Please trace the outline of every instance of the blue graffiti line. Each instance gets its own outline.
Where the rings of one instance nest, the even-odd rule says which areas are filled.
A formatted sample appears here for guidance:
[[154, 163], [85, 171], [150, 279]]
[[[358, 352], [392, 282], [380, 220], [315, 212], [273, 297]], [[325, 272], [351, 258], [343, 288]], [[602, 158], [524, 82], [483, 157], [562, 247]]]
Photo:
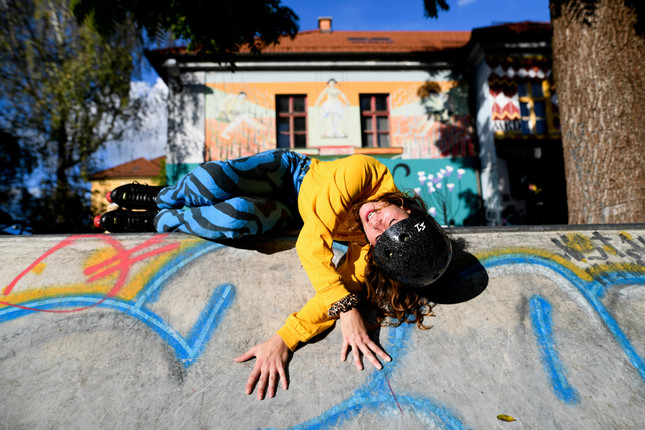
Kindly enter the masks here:
[[11, 306], [0, 310], [0, 323], [18, 318], [39, 311], [31, 309], [46, 310], [65, 308], [75, 308], [95, 305], [99, 307], [107, 308], [122, 312], [139, 320], [155, 331], [175, 352], [178, 360], [188, 367], [194, 363], [203, 352], [215, 329], [219, 326], [235, 297], [235, 287], [231, 284], [223, 284], [216, 287], [196, 321], [186, 337], [177, 332], [171, 325], [155, 313], [144, 306], [147, 302], [153, 302], [157, 295], [165, 286], [168, 280], [183, 267], [208, 252], [221, 248], [223, 245], [208, 243], [187, 250], [179, 256], [166, 263], [144, 287], [134, 300], [128, 301], [111, 298], [105, 300], [105, 296], [95, 295], [70, 296], [32, 301], [20, 304], [29, 310]]
[[290, 429], [324, 429], [339, 426], [356, 417], [363, 411], [398, 414], [402, 411], [425, 419], [444, 429], [451, 429], [460, 430], [469, 428], [458, 419], [454, 413], [447, 408], [427, 398], [404, 394], [399, 394], [395, 397], [391, 391], [388, 377], [395, 371], [398, 364], [407, 351], [407, 345], [410, 333], [416, 327], [407, 323], [397, 328], [390, 328], [388, 339], [389, 343], [388, 352], [394, 360], [381, 370], [374, 370], [363, 386], [355, 391], [349, 398], [334, 406], [315, 418], [292, 427]]
[[[364, 410], [371, 412], [377, 411], [382, 414], [400, 414], [399, 408], [392, 403], [391, 395], [378, 395], [366, 389], [357, 392], [349, 399], [330, 409], [318, 417], [290, 428], [293, 429], [300, 429], [315, 430], [339, 427], [360, 414]], [[464, 430], [470, 428], [457, 419], [447, 408], [438, 405], [426, 398], [405, 395], [399, 397], [399, 401], [408, 413], [413, 413], [432, 422], [439, 428], [453, 430]]]
[[223, 245], [215, 243], [208, 242], [186, 250], [168, 262], [148, 281], [135, 300], [137, 306], [142, 306], [147, 302], [154, 303], [158, 298], [158, 294], [168, 279], [175, 275], [181, 269], [193, 261], [199, 258], [203, 255], [223, 247]]
[[550, 259], [536, 255], [520, 254], [507, 254], [489, 258], [481, 263], [488, 269], [494, 267], [522, 263], [543, 266], [562, 276], [576, 288], [599, 316], [611, 334], [623, 350], [629, 361], [645, 382], [645, 361], [638, 353], [611, 314], [601, 301], [606, 289], [617, 285], [640, 284], [645, 284], [645, 276], [641, 273], [621, 273], [621, 276], [605, 276], [603, 281], [613, 280], [612, 284], [606, 287], [601, 285], [596, 280], [588, 281], [582, 279], [570, 269]]
[[566, 374], [565, 368], [560, 358], [553, 335], [551, 313], [552, 308], [549, 302], [540, 296], [536, 295], [529, 300], [530, 313], [530, 317], [533, 329], [537, 339], [537, 344], [540, 351], [545, 369], [551, 379], [551, 383], [555, 393], [560, 400], [569, 404], [577, 403], [579, 399], [577, 392], [569, 383]]

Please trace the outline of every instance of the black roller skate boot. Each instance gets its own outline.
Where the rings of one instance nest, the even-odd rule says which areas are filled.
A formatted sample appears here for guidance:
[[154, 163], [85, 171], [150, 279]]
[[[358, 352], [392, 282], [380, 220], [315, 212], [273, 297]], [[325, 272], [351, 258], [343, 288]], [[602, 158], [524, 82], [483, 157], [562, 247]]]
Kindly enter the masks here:
[[107, 212], [94, 218], [94, 226], [112, 233], [150, 232], [156, 232], [154, 224], [154, 219], [158, 211], [132, 211], [119, 209]]
[[136, 183], [122, 185], [109, 192], [106, 195], [108, 202], [116, 204], [121, 208], [133, 209], [158, 210], [155, 200], [156, 196], [164, 187], [162, 186], [153, 186]]

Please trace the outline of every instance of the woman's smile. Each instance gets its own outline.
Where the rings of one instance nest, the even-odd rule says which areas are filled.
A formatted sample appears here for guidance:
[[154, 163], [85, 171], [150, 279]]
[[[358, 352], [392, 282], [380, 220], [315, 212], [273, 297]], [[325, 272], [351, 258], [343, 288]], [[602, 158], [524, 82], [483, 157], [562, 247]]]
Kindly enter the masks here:
[[359, 214], [366, 237], [369, 243], [374, 245], [382, 233], [397, 222], [408, 218], [410, 211], [396, 205], [385, 202], [377, 201], [364, 203], [359, 210]]

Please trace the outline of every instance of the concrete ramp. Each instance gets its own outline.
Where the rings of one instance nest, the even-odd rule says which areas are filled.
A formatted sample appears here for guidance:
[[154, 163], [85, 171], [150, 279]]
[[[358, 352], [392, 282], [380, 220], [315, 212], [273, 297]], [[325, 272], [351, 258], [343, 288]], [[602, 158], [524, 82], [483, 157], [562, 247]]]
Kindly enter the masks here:
[[106, 235], [21, 237], [0, 239], [0, 429], [106, 428], [169, 429], [343, 428], [352, 429], [639, 429], [645, 420], [645, 225], [531, 229], [454, 229], [455, 258], [441, 284], [429, 293], [437, 303], [432, 329], [424, 332], [415, 327], [381, 328], [375, 335], [394, 360], [379, 372], [368, 365], [359, 373], [351, 362], [339, 362], [341, 336], [339, 327], [296, 351], [289, 365], [290, 388], [263, 402], [244, 394], [244, 386], [254, 361], [238, 364], [232, 359], [277, 331], [289, 313], [298, 310], [314, 293], [296, 255], [293, 236], [223, 245], [182, 235]]

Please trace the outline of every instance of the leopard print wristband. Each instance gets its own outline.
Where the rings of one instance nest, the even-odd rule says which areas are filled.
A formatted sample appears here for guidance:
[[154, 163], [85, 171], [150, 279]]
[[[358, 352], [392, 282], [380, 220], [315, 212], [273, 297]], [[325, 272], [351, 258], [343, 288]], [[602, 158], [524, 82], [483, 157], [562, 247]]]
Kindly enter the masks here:
[[355, 294], [349, 294], [349, 295], [332, 304], [328, 311], [328, 317], [337, 317], [340, 313], [345, 312], [355, 307], [358, 303], [358, 296]]

